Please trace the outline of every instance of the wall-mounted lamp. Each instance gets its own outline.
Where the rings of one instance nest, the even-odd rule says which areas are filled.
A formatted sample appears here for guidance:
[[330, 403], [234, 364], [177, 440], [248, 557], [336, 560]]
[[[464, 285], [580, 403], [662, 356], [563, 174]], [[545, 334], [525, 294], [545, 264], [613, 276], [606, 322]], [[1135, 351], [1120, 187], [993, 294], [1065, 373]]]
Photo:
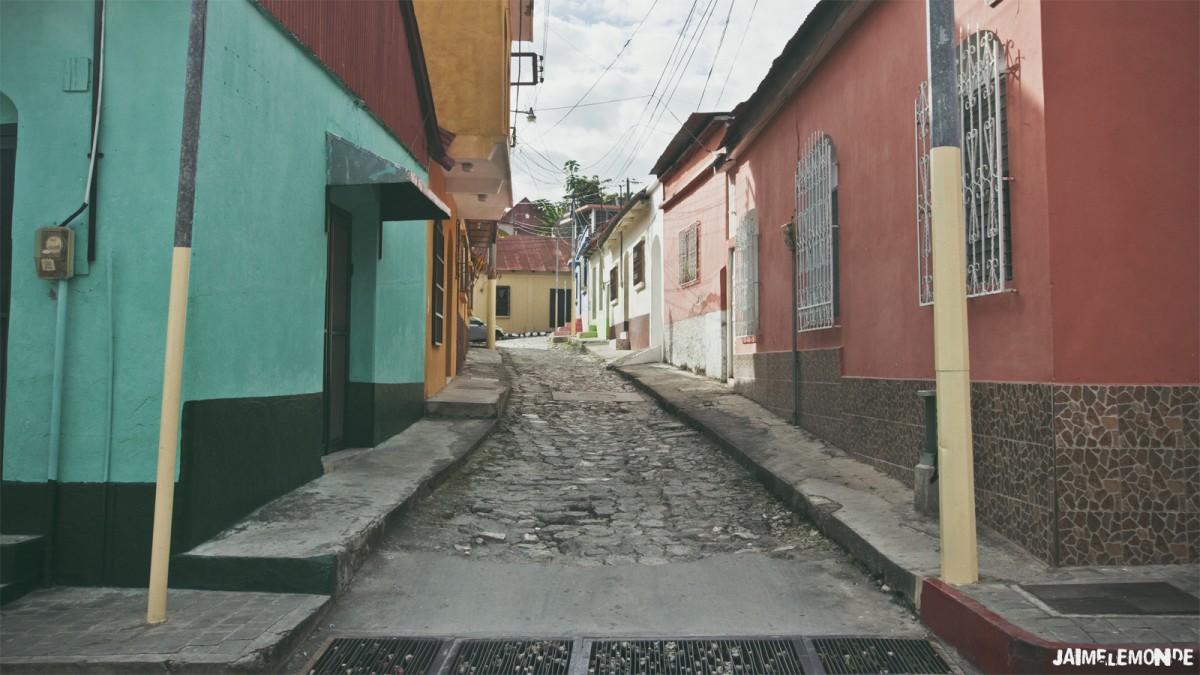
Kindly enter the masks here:
[[515, 110], [509, 111], [515, 113], [524, 113], [526, 116], [526, 121], [529, 123], [535, 123], [537, 119], [536, 115], [531, 106], [528, 110]]

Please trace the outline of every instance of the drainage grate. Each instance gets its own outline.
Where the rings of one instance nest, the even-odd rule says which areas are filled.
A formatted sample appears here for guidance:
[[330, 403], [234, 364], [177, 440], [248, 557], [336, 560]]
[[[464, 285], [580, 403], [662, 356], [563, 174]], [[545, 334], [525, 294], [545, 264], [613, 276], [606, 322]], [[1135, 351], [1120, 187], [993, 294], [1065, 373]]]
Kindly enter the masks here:
[[310, 675], [333, 674], [349, 675], [360, 674], [389, 673], [395, 675], [424, 675], [431, 672], [430, 668], [438, 654], [442, 641], [436, 639], [362, 638], [338, 638], [331, 641], [309, 671]]
[[928, 673], [947, 674], [951, 672], [950, 668], [928, 641], [912, 639], [829, 638], [812, 640], [815, 653], [826, 673], [851, 675], [885, 673]]
[[752, 675], [800, 675], [804, 672], [792, 640], [642, 640], [638, 641], [597, 641], [592, 643], [588, 667], [588, 675], [712, 675], [725, 674]]
[[447, 673], [451, 675], [494, 675], [507, 674], [534, 675], [568, 675], [573, 644], [566, 640], [510, 640], [504, 641], [472, 640], [463, 642]]
[[1147, 615], [1191, 615], [1200, 614], [1200, 599], [1167, 582], [1133, 582], [1129, 583], [1079, 583], [1032, 585], [1022, 585], [1021, 588], [1032, 594], [1054, 609], [1064, 614], [1093, 615], [1118, 614]]

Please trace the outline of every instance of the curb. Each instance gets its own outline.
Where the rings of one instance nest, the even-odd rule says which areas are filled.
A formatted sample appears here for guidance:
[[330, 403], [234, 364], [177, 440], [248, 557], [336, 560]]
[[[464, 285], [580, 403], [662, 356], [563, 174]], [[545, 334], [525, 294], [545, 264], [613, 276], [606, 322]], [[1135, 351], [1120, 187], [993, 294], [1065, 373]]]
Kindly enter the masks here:
[[[1196, 645], [1178, 644], [1106, 644], [1053, 642], [1042, 639], [1015, 625], [940, 579], [925, 578], [920, 609], [920, 618], [936, 635], [985, 672], [992, 673], [1093, 673], [1101, 670], [1105, 673], [1123, 674], [1150, 673], [1197, 673], [1200, 650]], [[1074, 655], [1125, 650], [1145, 653], [1148, 649], [1173, 651], [1191, 648], [1192, 658], [1190, 667], [1172, 653], [1171, 665], [1120, 665], [1114, 660], [1112, 665], [1105, 661], [1082, 665], [1075, 663], [1054, 663], [1069, 649]]]
[[739, 448], [737, 444], [670, 401], [656, 390], [629, 372], [619, 367], [611, 369], [647, 394], [666, 410], [684, 421], [715, 443], [751, 472], [774, 495], [811, 520], [821, 532], [850, 553], [868, 569], [882, 576], [883, 580], [915, 607], [920, 607], [922, 587], [920, 578], [882, 553], [836, 515], [840, 506], [820, 499], [814, 499], [803, 493], [795, 486], [758, 463]]

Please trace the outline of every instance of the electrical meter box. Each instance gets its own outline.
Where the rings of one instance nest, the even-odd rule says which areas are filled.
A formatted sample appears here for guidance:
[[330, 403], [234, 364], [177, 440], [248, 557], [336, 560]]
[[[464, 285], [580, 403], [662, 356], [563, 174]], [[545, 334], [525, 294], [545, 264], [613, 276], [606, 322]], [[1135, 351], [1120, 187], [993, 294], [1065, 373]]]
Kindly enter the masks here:
[[68, 227], [43, 227], [36, 230], [36, 238], [35, 249], [37, 275], [39, 279], [54, 280], [61, 280], [70, 279], [74, 272], [74, 231]]

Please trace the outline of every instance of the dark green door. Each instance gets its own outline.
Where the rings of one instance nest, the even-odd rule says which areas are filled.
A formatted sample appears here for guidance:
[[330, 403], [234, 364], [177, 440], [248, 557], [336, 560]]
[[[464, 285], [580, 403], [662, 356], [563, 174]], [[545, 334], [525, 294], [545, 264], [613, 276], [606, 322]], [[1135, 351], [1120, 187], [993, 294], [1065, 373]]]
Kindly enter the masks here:
[[349, 374], [349, 348], [351, 264], [351, 218], [349, 213], [330, 205], [327, 225], [328, 239], [327, 294], [325, 328], [325, 383], [324, 387], [326, 431], [326, 454], [345, 447], [346, 407]]

